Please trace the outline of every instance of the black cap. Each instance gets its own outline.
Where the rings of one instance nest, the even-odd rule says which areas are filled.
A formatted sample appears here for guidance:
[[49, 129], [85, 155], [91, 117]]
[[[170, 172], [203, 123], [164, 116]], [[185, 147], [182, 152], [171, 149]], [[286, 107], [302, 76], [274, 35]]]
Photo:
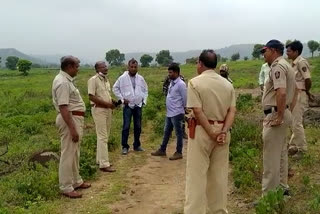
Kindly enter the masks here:
[[259, 51], [262, 53], [264, 53], [267, 48], [272, 48], [282, 51], [284, 50], [284, 45], [278, 40], [271, 40]]

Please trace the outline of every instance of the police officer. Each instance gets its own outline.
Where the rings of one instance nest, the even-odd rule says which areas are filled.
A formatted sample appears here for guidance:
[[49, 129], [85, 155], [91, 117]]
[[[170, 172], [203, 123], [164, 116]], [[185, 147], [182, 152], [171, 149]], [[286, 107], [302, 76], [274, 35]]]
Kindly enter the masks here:
[[113, 172], [116, 170], [111, 167], [109, 160], [108, 151], [108, 141], [110, 133], [112, 115], [112, 111], [115, 107], [112, 101], [111, 94], [111, 90], [110, 83], [107, 76], [108, 72], [108, 68], [105, 62], [99, 60], [95, 65], [96, 75], [92, 77], [88, 81], [88, 92], [90, 101], [92, 108], [92, 115], [96, 126], [97, 142], [97, 146], [96, 161], [99, 166], [100, 170], [104, 172]]
[[229, 68], [227, 64], [222, 64], [219, 69], [220, 73], [221, 76], [225, 78], [231, 83], [233, 83], [233, 82], [229, 77]]
[[229, 130], [233, 122], [236, 109], [235, 93], [232, 84], [218, 74], [215, 70], [217, 63], [217, 57], [213, 50], [205, 50], [200, 54], [197, 67], [198, 76], [190, 80], [188, 85], [187, 100], [187, 107], [192, 109], [195, 117], [189, 120], [189, 133], [187, 157], [186, 180], [186, 199], [184, 209], [184, 214], [228, 213], [227, 208], [228, 161], [229, 159], [229, 150], [230, 134]]
[[292, 112], [292, 120], [293, 118], [292, 127], [292, 134], [291, 139], [289, 143], [290, 147], [289, 148], [289, 154], [293, 155], [297, 153], [297, 155], [301, 155], [303, 152], [307, 151], [307, 144], [304, 131], [303, 122], [303, 115], [308, 107], [308, 102], [309, 98], [313, 99], [310, 91], [311, 86], [312, 82], [311, 83], [310, 67], [308, 61], [301, 56], [303, 48], [302, 42], [298, 41], [294, 41], [286, 46], [288, 58], [292, 60], [292, 66], [294, 70], [297, 84], [298, 92], [297, 101], [295, 106]]
[[61, 139], [61, 154], [59, 168], [59, 186], [61, 191], [64, 196], [72, 198], [81, 198], [82, 194], [76, 191], [76, 189], [83, 188], [88, 188], [92, 185], [83, 181], [79, 173], [80, 144], [83, 133], [84, 119], [85, 105], [80, 95], [79, 91], [74, 84], [74, 77], [77, 75], [80, 61], [76, 57], [70, 56], [61, 57], [61, 69], [59, 73], [55, 78], [53, 82], [52, 89], [53, 104], [58, 114], [56, 120], [56, 124], [58, 128]]
[[288, 160], [286, 136], [288, 128], [291, 123], [291, 113], [288, 108], [292, 103], [295, 91], [295, 79], [294, 72], [290, 64], [284, 59], [283, 54], [284, 47], [282, 43], [277, 40], [270, 40], [263, 48], [261, 52], [263, 53], [265, 61], [269, 64], [271, 70], [269, 74], [269, 78], [265, 84], [264, 93], [262, 99], [262, 104], [265, 116], [263, 124], [263, 141], [264, 145], [263, 150], [263, 167], [262, 190], [264, 195], [269, 191], [281, 186], [285, 189], [289, 188], [287, 182], [288, 168]]

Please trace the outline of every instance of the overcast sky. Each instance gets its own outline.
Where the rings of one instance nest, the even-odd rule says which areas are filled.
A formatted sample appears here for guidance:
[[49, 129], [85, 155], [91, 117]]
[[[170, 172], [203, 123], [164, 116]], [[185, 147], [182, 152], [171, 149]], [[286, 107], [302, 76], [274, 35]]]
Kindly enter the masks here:
[[219, 0], [90, 0], [0, 0], [0, 48], [15, 48], [27, 54], [71, 54], [89, 59], [102, 59], [107, 50], [116, 48], [125, 53], [138, 51], [145, 52], [157, 52], [163, 49], [168, 49], [172, 51], [185, 51], [195, 49], [211, 48], [216, 49], [234, 44], [255, 43], [265, 43], [269, 40], [274, 38], [284, 41], [288, 39], [298, 39], [304, 42], [313, 39], [319, 41], [320, 37], [319, 23], [320, 19], [320, 0]]

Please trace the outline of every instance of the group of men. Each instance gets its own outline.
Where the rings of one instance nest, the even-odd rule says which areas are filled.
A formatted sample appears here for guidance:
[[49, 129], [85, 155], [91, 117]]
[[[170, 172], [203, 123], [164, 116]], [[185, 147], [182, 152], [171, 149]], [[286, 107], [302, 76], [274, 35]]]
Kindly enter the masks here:
[[283, 57], [284, 49], [284, 45], [277, 40], [270, 40], [261, 51], [267, 64], [262, 65], [259, 82], [263, 91], [262, 104], [265, 115], [263, 126], [263, 140], [264, 144], [263, 151], [263, 168], [262, 191], [264, 195], [270, 190], [280, 187], [284, 188], [284, 194], [289, 195], [288, 176], [288, 145], [286, 139], [289, 127], [291, 127], [292, 135], [289, 144], [289, 154], [301, 157], [307, 150], [307, 146], [303, 124], [303, 115], [308, 105], [308, 100], [313, 98], [310, 92], [311, 84], [310, 67], [306, 59], [300, 56], [304, 47], [300, 41], [295, 41], [286, 45], [288, 59], [292, 60], [291, 66]]
[[[154, 156], [166, 156], [167, 144], [174, 128], [177, 139], [176, 152], [168, 159], [177, 160], [182, 158], [183, 138], [184, 129], [183, 127], [186, 108], [191, 110], [188, 126], [189, 133], [188, 140], [186, 176], [186, 198], [184, 210], [184, 214], [205, 213], [228, 213], [227, 206], [228, 165], [229, 155], [230, 130], [234, 120], [236, 109], [236, 96], [228, 71], [228, 66], [224, 64], [216, 72], [217, 60], [216, 53], [212, 50], [203, 50], [197, 61], [197, 76], [191, 79], [187, 86], [181, 77], [179, 64], [173, 63], [168, 67], [169, 84], [166, 90], [166, 118], [162, 143], [156, 151], [150, 154]], [[263, 167], [262, 190], [264, 195], [270, 190], [281, 186], [288, 190], [287, 177], [288, 173], [286, 133], [289, 126], [293, 125], [293, 133], [290, 145], [298, 152], [306, 150], [305, 140], [302, 123], [302, 117], [308, 97], [311, 98], [310, 89], [311, 85], [309, 65], [300, 55], [302, 51], [302, 44], [296, 41], [287, 45], [287, 56], [294, 61], [291, 66], [283, 57], [284, 47], [282, 43], [277, 40], [270, 40], [261, 51], [270, 70], [267, 75], [268, 79], [263, 82], [263, 90], [262, 105], [265, 116], [263, 124]], [[107, 77], [108, 69], [104, 62], [97, 62], [95, 66], [97, 74], [88, 80], [88, 91], [92, 114], [96, 126], [97, 142], [97, 163], [103, 172], [115, 172], [109, 161], [107, 144], [111, 126], [112, 110], [122, 103], [123, 107], [122, 154], [127, 155], [129, 150], [128, 139], [131, 120], [133, 116], [134, 128], [134, 136], [133, 151], [143, 151], [140, 140], [142, 107], [147, 104], [148, 88], [143, 77], [137, 73], [139, 64], [133, 59], [128, 62], [128, 69], [117, 79], [112, 90], [118, 101], [111, 100], [111, 86]], [[60, 189], [65, 196], [73, 198], [81, 197], [80, 193], [75, 190], [81, 188], [90, 188], [90, 184], [83, 181], [79, 173], [79, 161], [80, 143], [83, 131], [85, 105], [73, 81], [78, 72], [79, 60], [71, 55], [61, 58], [61, 70], [54, 80], [52, 90], [53, 102], [58, 114], [56, 122], [61, 138], [61, 155], [59, 169], [59, 177]]]
[[[130, 125], [132, 117], [134, 121], [134, 137], [133, 150], [138, 152], [143, 151], [140, 141], [141, 128], [142, 106], [146, 104], [148, 93], [148, 87], [143, 77], [137, 73], [138, 69], [138, 62], [133, 59], [128, 62], [128, 71], [125, 71], [116, 81], [112, 89], [118, 101], [113, 100], [111, 96], [111, 86], [107, 76], [108, 72], [108, 68], [105, 62], [100, 61], [95, 64], [96, 74], [88, 80], [88, 92], [91, 108], [92, 116], [96, 127], [97, 143], [96, 162], [102, 172], [116, 172], [109, 160], [108, 151], [108, 140], [110, 133], [112, 114], [113, 109], [122, 104], [124, 105], [123, 110], [122, 147], [122, 154], [127, 156], [129, 148], [128, 141]], [[61, 139], [61, 154], [59, 168], [59, 186], [63, 195], [72, 198], [79, 198], [83, 195], [75, 190], [79, 189], [85, 189], [91, 187], [91, 184], [84, 182], [79, 174], [80, 143], [83, 133], [84, 123], [84, 119], [86, 108], [79, 91], [74, 84], [74, 79], [78, 72], [80, 60], [73, 56], [66, 56], [61, 59], [61, 69], [59, 73], [53, 81], [52, 90], [53, 103], [58, 114], [56, 120], [56, 125], [58, 128]]]

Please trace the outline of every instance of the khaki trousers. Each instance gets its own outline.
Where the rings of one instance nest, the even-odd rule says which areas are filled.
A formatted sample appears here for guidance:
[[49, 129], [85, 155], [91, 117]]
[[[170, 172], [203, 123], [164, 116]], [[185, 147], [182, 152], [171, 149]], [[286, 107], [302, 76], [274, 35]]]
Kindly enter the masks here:
[[61, 154], [59, 168], [59, 187], [61, 191], [65, 193], [74, 191], [73, 190], [84, 182], [79, 174], [79, 169], [80, 147], [80, 143], [82, 138], [83, 132], [84, 121], [84, 117], [71, 115], [76, 129], [79, 135], [79, 142], [75, 143], [72, 141], [72, 137], [70, 133], [69, 129], [67, 125], [59, 113], [56, 120], [56, 125], [58, 128], [61, 139]]
[[291, 118], [291, 112], [286, 108], [284, 115], [284, 122], [281, 126], [272, 127], [267, 124], [267, 120], [268, 121], [274, 117], [277, 113], [273, 112], [265, 117], [263, 127], [263, 143], [264, 141], [263, 150], [263, 167], [262, 188], [262, 192], [264, 196], [269, 190], [273, 190], [280, 186], [288, 189], [288, 151], [286, 138], [287, 134], [288, 128], [292, 121]]
[[108, 153], [108, 141], [110, 133], [112, 114], [112, 110], [110, 109], [95, 107], [94, 107], [91, 109], [96, 128], [97, 140], [97, 142], [96, 163], [99, 164], [99, 168], [103, 168], [111, 166], [110, 165]]
[[[219, 145], [211, 140], [203, 128], [199, 124], [196, 128], [195, 137], [194, 139], [188, 139], [187, 163], [186, 174], [186, 198], [184, 210], [184, 214], [224, 214], [228, 213], [227, 208], [227, 196], [228, 174], [230, 132], [227, 136], [227, 143], [223, 145]], [[221, 131], [223, 124], [215, 124], [211, 127], [216, 131]]]
[[303, 151], [307, 151], [307, 145], [303, 124], [303, 116], [308, 107], [308, 97], [305, 91], [300, 91], [298, 95], [297, 102], [295, 108], [293, 109], [292, 116], [292, 135], [290, 140], [289, 145], [294, 147], [295, 145], [299, 150]]

